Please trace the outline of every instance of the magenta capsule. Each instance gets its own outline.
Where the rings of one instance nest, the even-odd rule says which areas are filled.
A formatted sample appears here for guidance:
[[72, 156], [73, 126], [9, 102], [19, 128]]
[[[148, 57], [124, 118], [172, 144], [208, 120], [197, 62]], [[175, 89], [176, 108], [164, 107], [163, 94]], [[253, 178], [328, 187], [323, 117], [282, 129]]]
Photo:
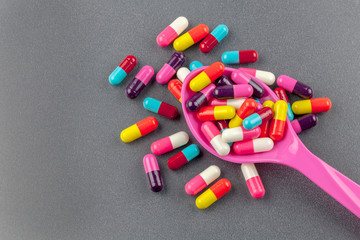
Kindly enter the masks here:
[[220, 176], [221, 172], [220, 168], [215, 165], [212, 165], [206, 169], [189, 181], [185, 186], [185, 190], [187, 194], [191, 195], [195, 195], [197, 194], [204, 189], [214, 181]]
[[240, 70], [235, 70], [231, 75], [232, 80], [236, 83], [239, 84], [249, 84], [253, 89], [253, 96], [257, 98], [261, 98], [264, 94], [264, 88], [256, 81], [261, 81], [259, 80], [247, 73], [243, 72]]
[[188, 143], [189, 139], [189, 137], [187, 133], [183, 131], [174, 134], [156, 141], [151, 144], [151, 150], [153, 154], [157, 155], [161, 155], [180, 147]]
[[185, 54], [181, 52], [175, 52], [170, 58], [166, 64], [160, 69], [156, 76], [156, 78], [157, 82], [161, 84], [165, 84], [171, 80], [171, 79], [179, 68], [182, 66], [185, 61]]
[[309, 114], [302, 116], [299, 118], [292, 121], [291, 120], [291, 124], [294, 130], [297, 134], [308, 129], [313, 127], [317, 125], [318, 119], [318, 117], [314, 114]]
[[236, 84], [238, 85], [219, 86], [215, 88], [213, 92], [213, 96], [218, 99], [241, 98], [245, 98], [250, 97], [253, 93], [253, 89], [250, 85], [246, 84]]
[[221, 156], [225, 156], [229, 154], [230, 152], [230, 148], [229, 144], [225, 143], [222, 138], [219, 129], [215, 126], [216, 125], [212, 122], [207, 121], [202, 124], [201, 129], [202, 132], [206, 138], [210, 143], [218, 154]]
[[278, 86], [283, 88], [287, 91], [291, 93], [293, 93], [305, 99], [309, 99], [313, 97], [313, 89], [309, 86], [294, 79], [290, 77], [285, 75], [282, 75], [277, 78], [277, 84]]
[[150, 189], [154, 192], [158, 192], [162, 190], [163, 186], [163, 184], [159, 166], [157, 160], [155, 156], [151, 154], [148, 154], [144, 156], [143, 161], [144, 168], [147, 175], [148, 180], [150, 187]]
[[245, 141], [237, 142], [234, 143], [233, 148], [234, 152], [239, 155], [252, 154], [261, 152], [265, 152], [269, 151], [273, 148], [274, 144], [273, 140], [270, 138], [267, 137], [263, 138], [259, 138]]
[[146, 65], [139, 71], [135, 77], [129, 84], [126, 89], [126, 93], [128, 97], [132, 99], [137, 97], [143, 90], [149, 82], [153, 76], [154, 74], [154, 69], [150, 66]]
[[213, 94], [213, 90], [215, 89], [215, 85], [212, 83], [200, 91], [195, 93], [191, 99], [190, 99], [186, 102], [186, 106], [188, 110], [194, 112], [201, 108], [206, 102], [210, 100]]
[[247, 185], [249, 190], [252, 197], [257, 199], [262, 198], [265, 194], [265, 189], [255, 166], [253, 163], [244, 163], [241, 165], [241, 169], [245, 179]]
[[181, 16], [176, 19], [159, 34], [156, 39], [158, 45], [162, 47], [166, 47], [167, 46], [177, 38], [188, 26], [188, 21], [186, 17]]

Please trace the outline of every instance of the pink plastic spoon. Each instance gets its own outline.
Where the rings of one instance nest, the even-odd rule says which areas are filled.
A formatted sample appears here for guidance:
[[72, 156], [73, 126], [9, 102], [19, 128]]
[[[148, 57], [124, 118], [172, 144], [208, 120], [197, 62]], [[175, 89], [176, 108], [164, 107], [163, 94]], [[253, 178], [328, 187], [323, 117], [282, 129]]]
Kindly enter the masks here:
[[[275, 143], [274, 147], [271, 151], [267, 152], [250, 155], [237, 155], [232, 152], [228, 155], [223, 157], [217, 154], [200, 130], [202, 122], [197, 119], [196, 113], [188, 111], [186, 107], [186, 101], [195, 94], [190, 89], [188, 85], [191, 80], [207, 67], [202, 67], [191, 72], [184, 81], [181, 94], [182, 103], [182, 107], [188, 126], [195, 137], [204, 148], [212, 154], [224, 160], [236, 163], [276, 163], [285, 165], [293, 168], [302, 173], [321, 188], [354, 214], [360, 218], [360, 186], [345, 176], [310, 152], [300, 140], [291, 125], [287, 118], [287, 127], [283, 139]], [[266, 85], [259, 81], [257, 81], [265, 90], [265, 95], [259, 100], [262, 102], [269, 100], [275, 101], [279, 100], [273, 91]], [[225, 68], [225, 75], [230, 76], [232, 72], [236, 70], [232, 68]]]

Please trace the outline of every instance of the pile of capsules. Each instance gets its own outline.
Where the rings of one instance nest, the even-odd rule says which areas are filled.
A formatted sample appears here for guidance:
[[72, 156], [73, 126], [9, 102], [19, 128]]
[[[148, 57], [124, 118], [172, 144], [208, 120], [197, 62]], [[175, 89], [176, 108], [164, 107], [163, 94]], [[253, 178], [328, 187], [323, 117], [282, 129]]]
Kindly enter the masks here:
[[[257, 100], [264, 95], [264, 88], [256, 82], [261, 81], [269, 86], [275, 83], [275, 75], [270, 72], [246, 68], [240, 68], [232, 73], [229, 77], [224, 75], [225, 67], [223, 63], [230, 64], [252, 63], [257, 61], [258, 53], [254, 50], [224, 52], [221, 58], [222, 62], [216, 62], [207, 67], [191, 80], [189, 84], [190, 89], [195, 93], [186, 103], [186, 107], [190, 112], [195, 112], [198, 119], [203, 122], [201, 128], [203, 134], [220, 156], [225, 156], [229, 154], [232, 148], [234, 153], [239, 155], [259, 153], [272, 150], [275, 141], [282, 140], [286, 125], [286, 117], [288, 117], [295, 132], [299, 133], [316, 125], [318, 120], [314, 113], [327, 112], [331, 107], [331, 101], [327, 98], [313, 98], [313, 91], [311, 87], [288, 76], [282, 75], [278, 77], [276, 81], [278, 86], [274, 91], [280, 100], [276, 102], [266, 101], [262, 104]], [[209, 35], [209, 28], [204, 24], [199, 25], [178, 37], [188, 26], [188, 20], [184, 17], [179, 17], [158, 35], [156, 40], [159, 46], [165, 47], [172, 43], [176, 51], [159, 71], [156, 75], [156, 81], [161, 84], [168, 84], [169, 91], [181, 102], [181, 93], [182, 83], [188, 74], [192, 71], [203, 66], [200, 62], [196, 61], [191, 62], [189, 68], [182, 67], [186, 59], [183, 51], [200, 41], [199, 48], [202, 53], [209, 53], [228, 33], [228, 27], [222, 24], [218, 25]], [[184, 130], [160, 139], [151, 144], [151, 154], [145, 155], [143, 159], [144, 168], [152, 191], [157, 192], [162, 190], [163, 184], [158, 163], [155, 155], [162, 155], [187, 144], [189, 140], [189, 136]], [[196, 195], [220, 177], [221, 171], [219, 167], [212, 165], [185, 184], [185, 191], [190, 195]], [[196, 206], [201, 209], [205, 209], [226, 194], [232, 188], [229, 180], [223, 178], [212, 185], [196, 199]], [[154, 131], [159, 126], [156, 117], [148, 117], [121, 131], [120, 137], [123, 142], [131, 142]], [[262, 198], [266, 192], [254, 164], [249, 163], [240, 165], [251, 195], [255, 198]], [[142, 68], [126, 88], [127, 96], [132, 99], [137, 97], [151, 80], [154, 74], [154, 69], [147, 65]], [[180, 114], [176, 107], [162, 101], [147, 96], [143, 102], [144, 108], [172, 120]], [[168, 159], [167, 165], [172, 170], [177, 170], [201, 154], [197, 144], [192, 144]], [[119, 84], [133, 70], [137, 63], [137, 59], [129, 54], [109, 76], [109, 82], [114, 85]], [[306, 100], [297, 101], [290, 105], [286, 91], [297, 95]], [[304, 115], [294, 120], [294, 115]], [[172, 79], [176, 73], [178, 79]]]

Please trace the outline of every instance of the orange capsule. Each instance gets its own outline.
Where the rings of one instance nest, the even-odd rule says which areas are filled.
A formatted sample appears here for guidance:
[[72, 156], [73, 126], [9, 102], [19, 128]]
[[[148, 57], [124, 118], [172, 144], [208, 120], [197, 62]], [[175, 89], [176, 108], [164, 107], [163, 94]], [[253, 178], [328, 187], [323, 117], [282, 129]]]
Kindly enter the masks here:
[[277, 141], [282, 139], [285, 131], [287, 112], [287, 110], [288, 106], [285, 100], [278, 100], [274, 105], [274, 116], [271, 122], [269, 134], [269, 136], [272, 140]]
[[218, 78], [225, 72], [225, 65], [219, 62], [215, 62], [208, 67], [194, 78], [190, 81], [189, 85], [191, 90], [195, 92], [196, 92], [200, 91]]
[[169, 91], [173, 94], [175, 98], [179, 100], [181, 103], [181, 94], [182, 84], [179, 80], [175, 79], [171, 80], [168, 84], [168, 87]]
[[232, 128], [241, 126], [244, 119], [252, 114], [256, 111], [258, 105], [256, 101], [253, 99], [246, 99], [237, 111], [234, 118], [231, 119], [229, 123], [229, 127]]

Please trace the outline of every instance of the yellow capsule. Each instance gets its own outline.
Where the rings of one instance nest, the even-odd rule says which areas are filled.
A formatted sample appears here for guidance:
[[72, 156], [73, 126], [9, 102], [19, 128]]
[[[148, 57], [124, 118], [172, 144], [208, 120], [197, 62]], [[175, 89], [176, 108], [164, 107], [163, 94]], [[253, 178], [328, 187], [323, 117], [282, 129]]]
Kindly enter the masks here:
[[130, 142], [131, 142], [141, 137], [143, 137], [142, 136], [139, 129], [136, 124], [133, 125], [127, 128], [122, 131], [120, 137], [122, 141], [127, 143]]
[[208, 207], [222, 197], [231, 189], [231, 185], [230, 181], [224, 178], [218, 181], [210, 187], [196, 199], [196, 206], [200, 209], [204, 209]]
[[208, 189], [198, 197], [197, 196], [196, 202], [196, 206], [200, 209], [205, 209], [207, 208], [215, 202], [217, 201], [217, 199], [214, 193], [209, 189]]
[[122, 131], [120, 135], [121, 140], [126, 143], [131, 142], [155, 130], [158, 126], [158, 121], [153, 117], [148, 117], [127, 128]]
[[201, 91], [204, 88], [211, 83], [211, 81], [208, 75], [207, 75], [204, 71], [199, 74], [193, 79], [191, 80], [189, 85], [191, 90], [195, 92]]
[[243, 119], [241, 119], [236, 113], [235, 117], [230, 120], [228, 126], [229, 124], [229, 128], [233, 128], [237, 127], [242, 126]]
[[270, 100], [268, 100], [263, 103], [263, 107], [270, 107], [273, 111], [274, 109], [274, 102]]
[[201, 40], [202, 39], [209, 33], [209, 28], [204, 24], [200, 24], [195, 27], [191, 29], [186, 33], [179, 37], [174, 41], [173, 46], [176, 51], [183, 51], [190, 47]]
[[287, 113], [287, 109], [288, 107], [287, 102], [284, 101], [284, 100], [280, 100], [275, 103], [273, 108], [274, 112], [274, 116], [273, 119], [277, 119], [279, 120], [286, 121]]
[[188, 32], [179, 37], [174, 41], [173, 46], [176, 51], [183, 51], [190, 47], [195, 43]]
[[200, 121], [212, 121], [219, 120], [232, 119], [235, 115], [235, 108], [231, 106], [205, 106], [207, 107], [203, 107], [197, 112], [197, 116]]
[[312, 106], [310, 98], [309, 100], [305, 100], [297, 101], [292, 104], [292, 109], [294, 114], [300, 115], [303, 114], [312, 113]]

